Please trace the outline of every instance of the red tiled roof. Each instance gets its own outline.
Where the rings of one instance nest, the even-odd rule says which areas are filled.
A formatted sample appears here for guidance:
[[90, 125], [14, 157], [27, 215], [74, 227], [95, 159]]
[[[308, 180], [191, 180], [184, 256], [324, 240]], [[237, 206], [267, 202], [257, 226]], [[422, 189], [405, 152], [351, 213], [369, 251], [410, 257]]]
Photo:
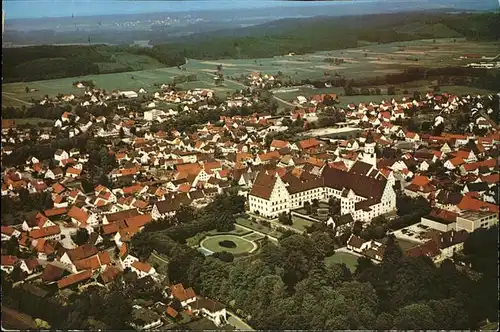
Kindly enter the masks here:
[[56, 216], [64, 214], [69, 210], [65, 207], [61, 207], [63, 208], [57, 208], [46, 210], [44, 212], [45, 216], [49, 217], [54, 216]]
[[33, 239], [36, 239], [43, 238], [57, 234], [59, 234], [61, 231], [59, 226], [55, 225], [55, 226], [44, 227], [42, 228], [33, 230], [29, 232], [29, 237]]
[[65, 277], [57, 282], [59, 290], [60, 289], [65, 288], [72, 285], [86, 280], [91, 278], [92, 274], [92, 271], [88, 270], [75, 274], [70, 275], [66, 277]]
[[177, 317], [179, 313], [173, 308], [170, 306], [168, 306], [167, 311], [166, 311], [168, 315], [172, 317], [172, 318], [176, 318]]
[[171, 292], [174, 297], [180, 301], [184, 301], [188, 299], [194, 298], [197, 296], [192, 288], [185, 289], [182, 283], [180, 283], [175, 285], [171, 286]]
[[45, 267], [42, 273], [41, 279], [45, 282], [51, 282], [59, 280], [63, 275], [65, 271], [65, 270], [49, 263]]
[[18, 261], [18, 257], [10, 255], [2, 255], [1, 258], [1, 266], [14, 266]]
[[93, 256], [91, 257], [86, 258], [76, 261], [73, 262], [73, 263], [78, 271], [87, 270], [93, 270], [98, 269], [101, 265], [98, 256]]
[[89, 217], [87, 213], [87, 212], [76, 206], [72, 206], [68, 213], [68, 216], [82, 223], [86, 223]]
[[498, 213], [499, 212], [499, 208], [497, 205], [481, 201], [477, 199], [468, 196], [464, 196], [459, 204], [457, 204], [457, 207], [461, 210], [480, 211], [484, 209], [491, 211], [489, 212], [494, 212]]
[[112, 281], [120, 274], [120, 270], [117, 268], [113, 266], [107, 266], [105, 270], [102, 272], [100, 276], [104, 283], [108, 283]]
[[134, 261], [131, 266], [138, 270], [148, 273], [153, 268], [149, 264], [138, 261]]

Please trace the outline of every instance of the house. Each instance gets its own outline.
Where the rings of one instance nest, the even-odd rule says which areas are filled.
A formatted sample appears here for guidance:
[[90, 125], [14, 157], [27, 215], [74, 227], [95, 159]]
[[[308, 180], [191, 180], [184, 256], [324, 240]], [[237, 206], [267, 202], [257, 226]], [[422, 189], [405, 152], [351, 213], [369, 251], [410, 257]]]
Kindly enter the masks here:
[[1, 241], [6, 241], [10, 239], [13, 236], [17, 238], [18, 238], [21, 236], [21, 232], [18, 230], [10, 226], [1, 226]]
[[69, 159], [69, 154], [65, 151], [61, 149], [57, 149], [54, 155], [54, 159], [57, 161], [61, 162], [63, 160]]
[[[70, 269], [74, 269], [76, 268], [75, 264], [78, 262], [90, 257], [96, 256], [98, 253], [98, 249], [94, 245], [88, 244], [84, 244], [76, 248], [68, 250], [63, 254], [59, 261], [64, 264]], [[93, 263], [95, 262], [89, 262], [89, 264]]]
[[74, 286], [78, 284], [89, 280], [92, 276], [92, 271], [90, 270], [87, 270], [74, 274], [69, 275], [57, 281], [57, 285], [59, 289], [63, 289], [69, 287]]
[[143, 278], [147, 276], [152, 276], [156, 275], [156, 270], [150, 265], [146, 263], [141, 262], [137, 260], [130, 265], [131, 270], [136, 273], [139, 279]]
[[196, 295], [194, 291], [191, 287], [187, 289], [185, 289], [182, 283], [178, 283], [180, 284], [172, 285], [170, 288], [170, 297], [173, 298], [177, 299], [181, 303], [182, 307], [186, 307], [187, 305], [196, 301], [197, 300]]
[[55, 282], [56, 282], [62, 278], [66, 272], [66, 270], [62, 268], [49, 263], [45, 267], [42, 273], [42, 274], [41, 278], [43, 282], [49, 284]]
[[96, 215], [94, 214], [89, 215], [85, 210], [74, 205], [70, 209], [67, 214], [71, 219], [72, 223], [79, 226], [80, 227], [85, 228], [88, 226], [94, 227], [98, 225], [99, 221]]
[[196, 314], [200, 314], [210, 320], [218, 327], [225, 325], [227, 322], [227, 315], [226, 308], [221, 304], [215, 301], [208, 299], [200, 297], [193, 302], [188, 305], [191, 311]]
[[57, 240], [57, 241], [61, 239], [61, 231], [59, 226], [58, 225], [54, 225], [54, 226], [43, 227], [29, 231], [28, 236], [32, 239], [36, 240], [40, 239], [51, 240]]
[[8, 255], [3, 255], [2, 254], [1, 259], [0, 269], [4, 272], [8, 274], [12, 273], [12, 270], [13, 272], [15, 266], [19, 265], [19, 260], [16, 256]]
[[127, 244], [125, 242], [120, 248], [119, 257], [119, 261], [123, 269], [130, 268], [134, 262], [139, 261], [139, 259], [129, 253]]

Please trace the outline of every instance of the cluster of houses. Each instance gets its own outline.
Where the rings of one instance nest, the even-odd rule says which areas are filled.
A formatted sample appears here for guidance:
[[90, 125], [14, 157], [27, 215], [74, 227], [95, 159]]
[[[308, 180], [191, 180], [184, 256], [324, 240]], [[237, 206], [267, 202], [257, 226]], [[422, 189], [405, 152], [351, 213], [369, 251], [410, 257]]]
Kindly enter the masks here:
[[[377, 216], [394, 212], [398, 193], [429, 199], [434, 211], [410, 230], [402, 230], [395, 234], [398, 240], [408, 242], [407, 255], [428, 255], [438, 262], [458, 250], [469, 233], [480, 227], [488, 227], [497, 223], [499, 182], [498, 144], [500, 140], [499, 128], [487, 118], [490, 111], [482, 107], [482, 98], [428, 94], [423, 101], [409, 100], [353, 105], [341, 110], [349, 121], [365, 128], [356, 139], [333, 139], [322, 136], [295, 140], [266, 139], [269, 135], [288, 130], [283, 124], [286, 115], [251, 114], [247, 116], [221, 116], [218, 123], [201, 123], [195, 133], [148, 131], [150, 125], [177, 115], [178, 110], [170, 112], [156, 110], [154, 100], [143, 114], [121, 107], [122, 115], [91, 117], [84, 121], [70, 111], [65, 113], [53, 125], [77, 135], [83, 132], [106, 139], [105, 147], [119, 165], [107, 175], [114, 187], [101, 185], [85, 193], [79, 183], [88, 173], [88, 155], [75, 148], [68, 150], [58, 149], [51, 160], [40, 160], [38, 155], [30, 156], [23, 165], [4, 169], [2, 176], [2, 196], [16, 198], [24, 188], [30, 193], [49, 192], [54, 208], [39, 211], [16, 225], [7, 222], [1, 227], [2, 242], [15, 237], [21, 250], [34, 252], [34, 258], [24, 259], [2, 253], [1, 270], [11, 274], [17, 266], [29, 276], [40, 272], [42, 282], [60, 290], [93, 284], [106, 285], [124, 273], [132, 273], [140, 280], [162, 281], [162, 276], [150, 263], [141, 261], [131, 253], [129, 243], [132, 236], [154, 220], [175, 215], [181, 206], [204, 207], [216, 196], [235, 185], [247, 201], [247, 209], [252, 214], [271, 219], [303, 207], [305, 202], [335, 198], [340, 202], [342, 218], [367, 224]], [[476, 112], [476, 125], [483, 125], [488, 134], [479, 137], [471, 133], [444, 133], [434, 136], [410, 132], [392, 123], [405, 117], [405, 110], [430, 106], [441, 111], [443, 120], [449, 113], [461, 111], [464, 105], [472, 106], [471, 112]], [[182, 311], [204, 314], [218, 326], [226, 323], [226, 312], [222, 305], [195, 295], [193, 291], [176, 284], [167, 296], [179, 299], [182, 308], [159, 304], [171, 316]], [[155, 93], [156, 100], [179, 103], [186, 107], [212, 97], [212, 92], [205, 90], [178, 92], [171, 90]], [[347, 248], [378, 260], [383, 256], [384, 244], [351, 236]], [[163, 323], [152, 308], [137, 305], [134, 326], [139, 329], [160, 327]], [[230, 96], [218, 107], [225, 109], [253, 105], [254, 97]], [[7, 155], [23, 143], [19, 139], [5, 142], [2, 136], [2, 141], [11, 145], [10, 150], [2, 143], [2, 153]], [[87, 244], [76, 245], [73, 239], [83, 228], [89, 234]], [[313, 110], [324, 101], [326, 94], [308, 100]], [[208, 112], [215, 107], [204, 103], [198, 111]], [[272, 78], [260, 75], [254, 79], [259, 83]], [[133, 134], [132, 128], [141, 129], [144, 134], [139, 137]], [[15, 129], [15, 123], [5, 122], [9, 129]], [[94, 96], [103, 91], [87, 90]]]

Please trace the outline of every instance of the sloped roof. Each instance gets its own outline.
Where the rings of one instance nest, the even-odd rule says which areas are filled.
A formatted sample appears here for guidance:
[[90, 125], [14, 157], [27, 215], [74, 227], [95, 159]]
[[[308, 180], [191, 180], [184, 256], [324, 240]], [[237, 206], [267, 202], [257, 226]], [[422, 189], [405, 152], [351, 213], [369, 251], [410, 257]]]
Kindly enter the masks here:
[[72, 274], [66, 277], [65, 277], [57, 282], [59, 290], [60, 289], [65, 288], [67, 287], [86, 280], [90, 279], [92, 275], [92, 271], [88, 270], [75, 274]]
[[255, 196], [266, 199], [269, 199], [272, 193], [272, 191], [276, 182], [276, 177], [268, 174], [264, 171], [260, 171], [257, 176], [254, 182], [251, 190], [249, 195]]

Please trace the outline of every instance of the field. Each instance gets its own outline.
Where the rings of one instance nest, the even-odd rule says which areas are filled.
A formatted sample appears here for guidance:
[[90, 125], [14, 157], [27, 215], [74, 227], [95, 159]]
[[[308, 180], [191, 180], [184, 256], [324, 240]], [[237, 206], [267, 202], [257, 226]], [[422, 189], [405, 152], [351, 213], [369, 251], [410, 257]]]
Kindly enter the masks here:
[[[242, 237], [236, 235], [222, 234], [220, 235], [209, 236], [200, 242], [200, 246], [212, 252], [219, 252], [226, 251], [233, 254], [243, 254], [250, 253], [257, 250], [258, 246], [252, 241]], [[236, 247], [229, 247], [221, 245], [221, 241], [228, 241], [234, 244]]]
[[[325, 72], [331, 75], [339, 74], [349, 79], [365, 78], [395, 73], [412, 66], [424, 66], [435, 67], [464, 65], [472, 61], [458, 59], [462, 54], [475, 53], [490, 57], [496, 56], [500, 50], [497, 43], [466, 41], [462, 39], [437, 39], [435, 43], [431, 40], [422, 40], [384, 44], [375, 44], [349, 49], [318, 52], [309, 54], [258, 59], [207, 61], [189, 59], [184, 71], [177, 68], [156, 68], [138, 71], [108, 74], [30, 82], [3, 84], [2, 101], [3, 106], [19, 106], [30, 103], [31, 98], [40, 99], [46, 94], [53, 97], [59, 93], [67, 93], [82, 94], [82, 89], [73, 88], [72, 83], [79, 80], [93, 80], [97, 87], [107, 89], [136, 90], [144, 87], [147, 91], [156, 90], [155, 84], [172, 83], [175, 76], [191, 74], [196, 74], [198, 81], [179, 84], [179, 87], [186, 89], [199, 88], [208, 88], [222, 94], [242, 88], [241, 84], [230, 79], [248, 75], [253, 72], [258, 72], [276, 75], [280, 71], [286, 76], [295, 80], [325, 78]], [[339, 94], [343, 93], [343, 88], [319, 89], [302, 89], [295, 92], [276, 93], [277, 97], [290, 101], [301, 95], [309, 96], [313, 94], [330, 92]], [[218, 64], [222, 64], [226, 79], [223, 86], [216, 86], [213, 80], [213, 74]], [[356, 96], [339, 98], [342, 104], [361, 100], [388, 99], [387, 95], [379, 96]], [[345, 62], [338, 65], [332, 65], [324, 61], [325, 58], [342, 58]], [[145, 68], [158, 66], [151, 60], [143, 59]], [[126, 64], [127, 61], [136, 62], [137, 58], [127, 60], [128, 55], [123, 55], [121, 61]], [[462, 87], [449, 87], [451, 92], [468, 90]], [[25, 86], [38, 89], [40, 91], [25, 93]], [[419, 84], [419, 88], [428, 92], [426, 84]]]
[[339, 264], [344, 263], [353, 273], [355, 270], [357, 265], [357, 261], [358, 257], [354, 255], [347, 253], [341, 252], [337, 252], [333, 255], [325, 258], [325, 262], [327, 266], [335, 264]]

